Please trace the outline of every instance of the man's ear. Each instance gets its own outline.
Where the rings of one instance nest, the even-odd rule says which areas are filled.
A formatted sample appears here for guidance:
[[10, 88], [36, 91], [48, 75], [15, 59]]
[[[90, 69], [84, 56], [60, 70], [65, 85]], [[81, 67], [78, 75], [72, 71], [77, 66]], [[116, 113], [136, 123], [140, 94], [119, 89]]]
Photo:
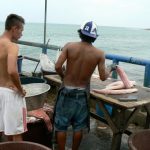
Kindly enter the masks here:
[[17, 26], [12, 26], [11, 29], [12, 31], [16, 31], [18, 29]]

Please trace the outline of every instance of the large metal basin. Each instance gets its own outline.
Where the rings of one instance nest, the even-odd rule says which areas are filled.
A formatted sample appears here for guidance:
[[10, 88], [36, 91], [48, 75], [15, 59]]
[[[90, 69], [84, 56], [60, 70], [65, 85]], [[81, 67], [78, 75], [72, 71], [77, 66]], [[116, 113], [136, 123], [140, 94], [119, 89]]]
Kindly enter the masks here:
[[47, 96], [47, 94], [50, 89], [50, 85], [43, 83], [32, 83], [28, 84], [22, 85], [23, 87], [26, 91], [26, 96], [25, 96], [27, 108], [28, 111], [34, 110], [40, 108], [42, 108], [44, 104], [45, 100]]
[[51, 149], [41, 144], [39, 144], [34, 142], [22, 141], [11, 141], [7, 142], [1, 142], [0, 145], [0, 150], [51, 150]]

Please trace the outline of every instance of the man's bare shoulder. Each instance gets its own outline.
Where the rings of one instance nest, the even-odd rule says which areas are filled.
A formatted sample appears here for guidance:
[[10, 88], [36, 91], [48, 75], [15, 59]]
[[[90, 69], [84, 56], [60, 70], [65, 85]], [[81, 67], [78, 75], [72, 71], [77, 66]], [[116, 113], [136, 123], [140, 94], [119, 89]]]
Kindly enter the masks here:
[[79, 44], [79, 42], [70, 42], [66, 43], [64, 47], [71, 47]]
[[96, 53], [96, 54], [101, 56], [105, 55], [104, 51], [95, 47], [94, 46], [92, 50]]
[[9, 39], [0, 37], [0, 49], [5, 48], [7, 48], [10, 44], [10, 40]]
[[19, 49], [19, 47], [16, 43], [12, 42], [11, 42], [9, 46], [13, 48], [14, 49]]
[[17, 52], [19, 48], [17, 44], [10, 41], [9, 39], [5, 38], [0, 38], [0, 49], [3, 50], [3, 49], [7, 50], [8, 53], [17, 53]]
[[79, 46], [79, 42], [70, 42], [66, 43], [62, 49], [63, 50], [70, 50], [75, 49]]
[[10, 40], [8, 38], [0, 37], [0, 44], [3, 45], [4, 45], [10, 42]]
[[10, 39], [4, 37], [0, 37], [0, 45], [11, 46], [18, 48], [17, 44], [10, 41]]

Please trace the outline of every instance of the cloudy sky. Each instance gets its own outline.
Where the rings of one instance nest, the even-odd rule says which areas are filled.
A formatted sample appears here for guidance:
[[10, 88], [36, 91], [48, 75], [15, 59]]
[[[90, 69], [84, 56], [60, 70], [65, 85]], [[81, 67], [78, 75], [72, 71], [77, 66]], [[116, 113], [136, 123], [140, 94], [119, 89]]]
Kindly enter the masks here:
[[[150, 16], [149, 18], [150, 10], [150, 0], [47, 0], [48, 5], [47, 18], [47, 22], [50, 23], [73, 24], [80, 24], [84, 21], [88, 21], [91, 20], [95, 21], [98, 25], [103, 26], [108, 26], [127, 27], [150, 28]], [[16, 13], [22, 15], [25, 19], [27, 23], [30, 22], [43, 22], [44, 20], [44, 4], [45, 0], [0, 0], [0, 21], [4, 22], [6, 17], [9, 13]]]

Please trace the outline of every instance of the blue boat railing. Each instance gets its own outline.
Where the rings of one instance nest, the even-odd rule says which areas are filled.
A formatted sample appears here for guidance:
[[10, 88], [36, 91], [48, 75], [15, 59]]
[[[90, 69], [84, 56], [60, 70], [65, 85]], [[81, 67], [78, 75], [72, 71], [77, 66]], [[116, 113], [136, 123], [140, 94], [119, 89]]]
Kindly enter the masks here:
[[[106, 54], [106, 59], [112, 60], [112, 63], [119, 64], [119, 62], [123, 62], [127, 63], [134, 64], [138, 65], [143, 66], [145, 67], [144, 78], [143, 86], [148, 87], [150, 87], [150, 60], [140, 59], [141, 58], [130, 57], [119, 55], [110, 54]], [[57, 50], [62, 48], [59, 46], [53, 45], [49, 45], [49, 39], [48, 42], [45, 44], [38, 43], [32, 42], [22, 41], [18, 41], [18, 44], [30, 46], [42, 48], [42, 52], [45, 53], [47, 53], [47, 49], [53, 50]], [[114, 71], [112, 75], [113, 78], [117, 78], [117, 73]], [[26, 56], [23, 58], [33, 61], [35, 60], [34, 58], [26, 57]], [[36, 59], [36, 63], [40, 61]]]

